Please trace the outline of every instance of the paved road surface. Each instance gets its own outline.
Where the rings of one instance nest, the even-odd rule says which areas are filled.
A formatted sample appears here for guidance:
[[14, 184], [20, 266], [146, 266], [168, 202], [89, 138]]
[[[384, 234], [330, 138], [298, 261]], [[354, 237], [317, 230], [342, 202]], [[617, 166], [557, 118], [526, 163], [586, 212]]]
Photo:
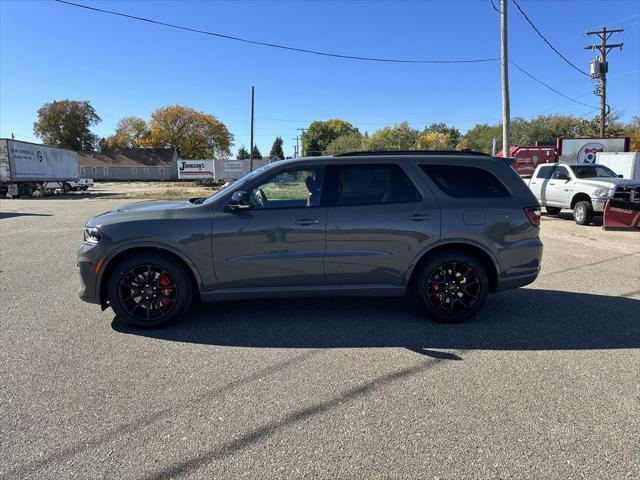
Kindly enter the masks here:
[[545, 247], [543, 275], [529, 288], [492, 296], [481, 316], [463, 325], [445, 326], [425, 321], [398, 299], [287, 300], [230, 302], [199, 307], [179, 325], [167, 329], [143, 332], [129, 329], [114, 320], [112, 313], [78, 301], [75, 257], [85, 219], [123, 202], [83, 195], [73, 199], [2, 201], [0, 219], [0, 478], [292, 478], [639, 478], [640, 466], [640, 235], [577, 226], [567, 219], [544, 219], [542, 229]]

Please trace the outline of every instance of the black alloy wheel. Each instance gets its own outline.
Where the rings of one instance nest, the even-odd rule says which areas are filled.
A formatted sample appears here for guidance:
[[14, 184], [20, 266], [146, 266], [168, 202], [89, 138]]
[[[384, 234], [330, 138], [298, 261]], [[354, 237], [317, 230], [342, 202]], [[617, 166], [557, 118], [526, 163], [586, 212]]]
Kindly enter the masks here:
[[480, 291], [480, 284], [477, 273], [469, 266], [463, 263], [458, 263], [452, 262], [440, 265], [431, 275], [427, 283], [427, 298], [433, 308], [440, 310], [447, 314], [452, 314], [463, 313], [473, 307], [478, 298]]
[[485, 269], [477, 259], [469, 254], [452, 252], [437, 255], [425, 264], [415, 285], [415, 295], [418, 301], [434, 320], [446, 323], [455, 323], [463, 321], [477, 313], [482, 307], [488, 294], [488, 278]]
[[127, 257], [115, 267], [109, 278], [108, 291], [109, 300], [118, 318], [128, 323], [141, 327], [153, 327], [166, 324], [178, 318], [189, 308], [192, 298], [192, 285], [188, 274], [183, 267], [171, 258], [160, 254], [154, 254], [150, 253]]
[[168, 313], [175, 307], [178, 291], [174, 280], [166, 271], [155, 265], [143, 265], [132, 268], [121, 277], [118, 292], [119, 302], [127, 307], [128, 313], [139, 321], [149, 322]]

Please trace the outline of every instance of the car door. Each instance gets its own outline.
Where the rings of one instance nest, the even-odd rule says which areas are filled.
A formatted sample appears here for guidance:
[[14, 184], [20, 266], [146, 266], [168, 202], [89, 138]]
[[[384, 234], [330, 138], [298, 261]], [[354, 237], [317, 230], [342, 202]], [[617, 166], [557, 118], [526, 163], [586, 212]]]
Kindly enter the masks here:
[[406, 271], [413, 258], [428, 243], [439, 238], [440, 214], [434, 196], [422, 185], [419, 189], [410, 179], [403, 167], [395, 163], [383, 164], [335, 164], [327, 166], [325, 192], [328, 204], [325, 261], [325, 282], [329, 285], [402, 285]]
[[216, 275], [221, 288], [275, 287], [321, 285], [323, 281], [323, 257], [325, 246], [326, 208], [320, 206], [324, 170], [323, 166], [282, 168], [261, 179], [257, 179], [246, 188], [250, 199], [249, 209], [236, 211], [230, 210], [228, 201], [217, 209], [213, 225], [212, 251]]
[[530, 178], [529, 185], [530, 189], [542, 206], [546, 205], [548, 200], [547, 191], [552, 176], [556, 166], [554, 165], [546, 165], [540, 167], [534, 177]]
[[562, 206], [566, 206], [570, 205], [570, 198], [572, 190], [572, 181], [567, 167], [561, 165], [557, 165], [553, 172], [548, 184], [547, 193], [547, 202], [549, 205]]

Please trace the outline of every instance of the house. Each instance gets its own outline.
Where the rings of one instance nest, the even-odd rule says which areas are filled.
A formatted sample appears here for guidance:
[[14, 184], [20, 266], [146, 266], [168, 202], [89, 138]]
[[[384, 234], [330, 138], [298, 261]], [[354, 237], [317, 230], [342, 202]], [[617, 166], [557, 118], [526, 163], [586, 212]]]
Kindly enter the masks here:
[[133, 148], [114, 151], [98, 152], [78, 152], [78, 157], [81, 177], [101, 180], [177, 180], [177, 155], [175, 149], [149, 148]]

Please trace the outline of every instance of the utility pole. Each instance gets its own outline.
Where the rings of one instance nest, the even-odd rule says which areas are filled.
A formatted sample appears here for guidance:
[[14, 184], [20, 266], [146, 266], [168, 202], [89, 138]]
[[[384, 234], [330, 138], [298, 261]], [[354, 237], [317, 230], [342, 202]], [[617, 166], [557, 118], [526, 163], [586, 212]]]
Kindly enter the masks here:
[[504, 157], [510, 156], [510, 105], [509, 94], [508, 71], [508, 59], [507, 36], [507, 12], [508, 0], [501, 0], [501, 60], [502, 82], [502, 112], [503, 134], [503, 153]]
[[599, 31], [588, 31], [586, 35], [597, 35], [601, 41], [600, 45], [589, 45], [584, 49], [599, 50], [601, 55], [591, 62], [591, 78], [599, 81], [594, 90], [594, 94], [601, 97], [600, 128], [600, 137], [606, 138], [606, 118], [609, 109], [606, 103], [606, 75], [608, 71], [608, 65], [606, 57], [610, 50], [614, 48], [622, 49], [623, 43], [611, 44], [607, 44], [608, 39], [615, 33], [619, 33], [624, 31], [624, 29], [619, 29], [607, 30], [605, 26]]
[[304, 155], [304, 137], [306, 130], [306, 128], [299, 128], [296, 130], [301, 131], [300, 139], [301, 147], [301, 154]]
[[296, 141], [296, 144], [294, 150], [294, 158], [296, 158], [298, 157], [299, 147], [299, 136], [297, 135], [294, 140]]
[[250, 172], [253, 171], [254, 147], [254, 97], [255, 89], [252, 85], [251, 98], [251, 110], [250, 133]]

